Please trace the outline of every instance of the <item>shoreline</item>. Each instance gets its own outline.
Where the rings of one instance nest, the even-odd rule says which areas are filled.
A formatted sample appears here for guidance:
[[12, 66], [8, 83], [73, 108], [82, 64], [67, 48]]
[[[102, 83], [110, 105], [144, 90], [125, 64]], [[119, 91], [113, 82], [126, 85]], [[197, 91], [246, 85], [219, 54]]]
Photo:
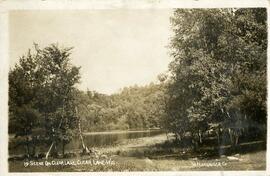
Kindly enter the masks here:
[[[183, 148], [176, 147], [160, 148], [160, 145], [164, 144], [164, 142], [168, 141], [166, 134], [162, 134], [151, 137], [146, 137], [131, 139], [125, 139], [119, 142], [116, 146], [98, 147], [93, 148], [94, 154], [81, 156], [77, 154], [68, 158], [49, 158], [48, 160], [40, 159], [34, 161], [38, 162], [65, 163], [76, 161], [78, 163], [83, 163], [87, 162], [89, 164], [73, 164], [41, 166], [24, 167], [24, 162], [28, 160], [17, 161], [19, 160], [9, 161], [9, 168], [11, 172], [34, 172], [77, 171], [146, 171], [171, 171], [216, 170], [264, 170], [266, 167], [266, 150], [262, 150], [240, 154], [223, 155], [216, 158], [216, 157], [201, 158], [194, 153], [189, 154], [187, 158], [181, 158], [181, 156], [185, 156], [188, 152], [183, 150]], [[101, 163], [107, 163], [111, 161], [116, 164], [105, 165]]]
[[136, 133], [149, 132], [158, 131], [162, 132], [164, 130], [160, 129], [148, 129], [144, 130], [114, 130], [110, 131], [90, 132], [83, 132], [84, 135], [92, 135], [107, 134], [114, 134], [129, 133]]

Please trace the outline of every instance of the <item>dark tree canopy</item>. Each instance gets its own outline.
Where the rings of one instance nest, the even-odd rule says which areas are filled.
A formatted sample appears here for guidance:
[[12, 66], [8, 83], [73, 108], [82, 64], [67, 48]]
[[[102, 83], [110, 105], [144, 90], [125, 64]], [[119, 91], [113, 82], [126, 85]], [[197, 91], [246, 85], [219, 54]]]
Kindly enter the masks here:
[[54, 44], [42, 49], [40, 49], [36, 43], [34, 51], [29, 50], [27, 54], [21, 57], [19, 62], [9, 73], [9, 94], [10, 132], [14, 133], [18, 136], [29, 136], [34, 137], [33, 130], [42, 129], [43, 133], [37, 134], [43, 136], [43, 139], [47, 139], [50, 141], [61, 141], [66, 143], [69, 142], [72, 136], [72, 132], [76, 127], [77, 119], [75, 116], [74, 91], [76, 90], [75, 86], [79, 81], [80, 77], [79, 72], [80, 68], [72, 65], [70, 61], [71, 48], [61, 48]]
[[[255, 123], [262, 124], [265, 129], [266, 121], [266, 55], [267, 42], [266, 9], [255, 8], [257, 9], [176, 9], [171, 20], [174, 35], [171, 40], [170, 49], [173, 60], [169, 65], [169, 69], [171, 74], [170, 81], [168, 88], [169, 103], [167, 107], [168, 119], [168, 128], [177, 134], [184, 135], [185, 131], [190, 131], [195, 133], [209, 129], [212, 123], [220, 123], [224, 129], [245, 128]], [[205, 126], [200, 123], [207, 122]]]

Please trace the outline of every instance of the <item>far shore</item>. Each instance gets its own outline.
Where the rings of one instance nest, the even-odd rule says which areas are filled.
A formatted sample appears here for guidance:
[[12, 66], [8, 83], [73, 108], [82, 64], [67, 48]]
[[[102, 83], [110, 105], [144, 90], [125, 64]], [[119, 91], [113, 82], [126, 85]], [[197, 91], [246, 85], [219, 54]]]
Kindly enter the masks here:
[[95, 132], [83, 132], [84, 135], [90, 135], [105, 134], [114, 134], [129, 133], [135, 133], [148, 132], [150, 131], [163, 130], [159, 128], [154, 128], [152, 129], [136, 130], [115, 130], [107, 131], [103, 131], [97, 132], [99, 131]]
[[[106, 134], [114, 134], [129, 133], [139, 133], [143, 132], [156, 131], [162, 131], [162, 129], [160, 128], [150, 128], [148, 129], [141, 129], [135, 130], [137, 129], [125, 130], [117, 130], [103, 131], [99, 131], [87, 132], [83, 132], [84, 135], [91, 135]], [[15, 136], [15, 134], [9, 134], [9, 136], [8, 134], [9, 138], [14, 138]]]

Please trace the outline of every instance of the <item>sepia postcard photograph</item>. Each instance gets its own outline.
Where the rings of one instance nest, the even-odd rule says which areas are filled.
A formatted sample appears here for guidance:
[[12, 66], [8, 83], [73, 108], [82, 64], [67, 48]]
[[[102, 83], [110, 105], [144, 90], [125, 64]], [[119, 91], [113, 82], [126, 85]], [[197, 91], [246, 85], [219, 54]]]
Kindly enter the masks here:
[[7, 124], [5, 138], [7, 156], [0, 161], [6, 160], [8, 173], [64, 173], [118, 172], [125, 173], [136, 172], [171, 171], [175, 172], [198, 171], [260, 171], [267, 172], [267, 86], [268, 6], [204, 7], [189, 8], [164, 5], [164, 8], [135, 8], [122, 6], [114, 8], [67, 8], [55, 9], [29, 8], [12, 8], [6, 11], [7, 21], [6, 45], [8, 58], [6, 66]]

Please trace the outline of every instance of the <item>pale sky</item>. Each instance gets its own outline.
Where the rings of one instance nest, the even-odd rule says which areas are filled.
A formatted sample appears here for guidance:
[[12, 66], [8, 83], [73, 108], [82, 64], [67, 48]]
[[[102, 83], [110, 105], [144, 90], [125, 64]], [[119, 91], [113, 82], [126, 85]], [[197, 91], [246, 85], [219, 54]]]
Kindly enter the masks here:
[[72, 63], [77, 66], [81, 66], [81, 82], [78, 88], [82, 90], [95, 90], [102, 93], [111, 94], [126, 86], [136, 85], [144, 85], [157, 80], [157, 75], [166, 71], [170, 60], [166, 46], [168, 45], [171, 32], [169, 18], [172, 14], [172, 10], [166, 9], [128, 10], [85, 10], [39, 11], [12, 11], [10, 14], [10, 23], [9, 27], [10, 37], [10, 67], [13, 67], [20, 57], [27, 52], [28, 48], [33, 48], [33, 42], [37, 43], [42, 47], [46, 46], [52, 43], [58, 43], [59, 46], [74, 47], [71, 57]]

